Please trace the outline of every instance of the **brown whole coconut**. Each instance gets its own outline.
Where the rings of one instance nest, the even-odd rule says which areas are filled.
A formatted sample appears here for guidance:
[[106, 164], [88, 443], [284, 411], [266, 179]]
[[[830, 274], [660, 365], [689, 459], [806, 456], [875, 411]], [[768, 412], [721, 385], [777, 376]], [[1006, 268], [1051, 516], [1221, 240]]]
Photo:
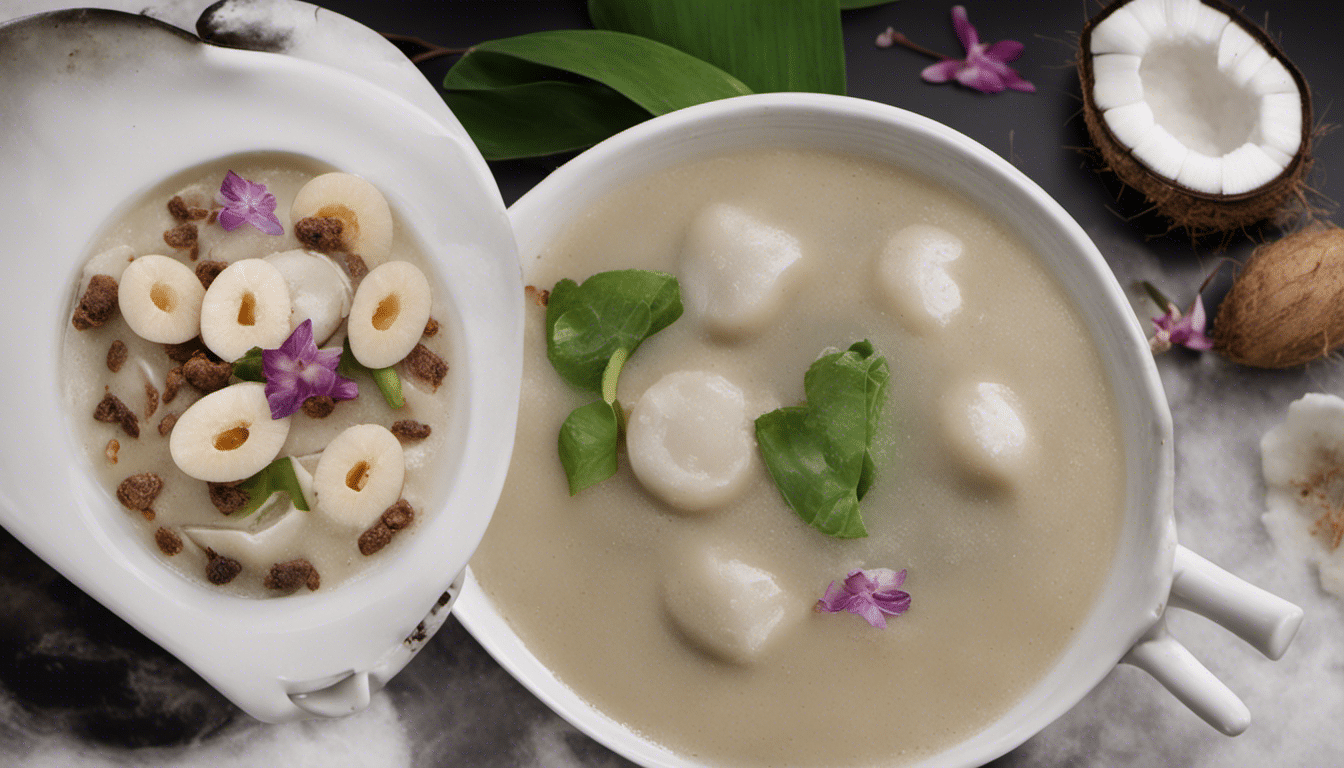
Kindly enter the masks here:
[[1214, 321], [1214, 350], [1235, 363], [1264, 368], [1288, 368], [1323, 357], [1344, 344], [1344, 230], [1331, 226], [1296, 233], [1257, 249], [1221, 303]]
[[[1236, 8], [1220, 0], [1180, 0], [1168, 5], [1159, 0], [1120, 0], [1103, 9], [1087, 22], [1080, 37], [1077, 66], [1081, 83], [1084, 120], [1091, 139], [1109, 170], [1151, 202], [1156, 212], [1195, 236], [1233, 231], [1275, 216], [1291, 202], [1305, 209], [1304, 179], [1311, 165], [1310, 147], [1312, 118], [1310, 93], [1304, 78], [1271, 37]], [[1148, 136], [1140, 140], [1132, 127], [1121, 130], [1122, 121], [1113, 112], [1125, 89], [1108, 80], [1098, 101], [1098, 57], [1109, 55], [1111, 64], [1126, 53], [1125, 32], [1134, 26], [1132, 19], [1139, 18], [1151, 27], [1154, 5], [1163, 7], [1168, 12], [1218, 19], [1222, 13], [1268, 55], [1264, 58], [1281, 64], [1286, 75], [1276, 70], [1285, 86], [1289, 76], [1300, 99], [1300, 140], [1295, 152], [1274, 150], [1270, 153], [1286, 163], [1280, 172], [1245, 190], [1232, 183], [1233, 192], [1225, 192], [1216, 184], [1196, 182], [1199, 158], [1192, 158], [1188, 172], [1182, 158], [1163, 154], [1162, 142]], [[1160, 39], [1154, 34], [1153, 50], [1161, 49], [1168, 60], [1185, 56], [1186, 74], [1207, 76], [1217, 67], [1218, 42], [1212, 43], [1213, 67], [1199, 62], [1200, 51], [1178, 51], [1188, 41]], [[1203, 84], [1183, 84], [1196, 101], [1209, 99]], [[1252, 144], [1264, 113], [1245, 118], [1255, 125], [1246, 140]], [[1230, 121], [1215, 115], [1209, 132], [1223, 131]], [[1271, 112], [1271, 119], [1294, 122], [1298, 116]], [[1098, 36], [1098, 27], [1121, 12], [1126, 17], [1112, 20]], [[1228, 154], [1215, 155], [1216, 149], [1201, 153], [1226, 160]], [[1145, 100], [1150, 82], [1141, 81]], [[1142, 112], [1142, 108], [1130, 108], [1128, 117]], [[1190, 104], [1191, 113], [1208, 105]], [[1146, 49], [1136, 54], [1142, 62], [1148, 54]], [[1245, 40], [1241, 33], [1223, 34]], [[1162, 128], [1162, 115], [1153, 119]], [[1135, 36], [1150, 34], [1142, 29]]]

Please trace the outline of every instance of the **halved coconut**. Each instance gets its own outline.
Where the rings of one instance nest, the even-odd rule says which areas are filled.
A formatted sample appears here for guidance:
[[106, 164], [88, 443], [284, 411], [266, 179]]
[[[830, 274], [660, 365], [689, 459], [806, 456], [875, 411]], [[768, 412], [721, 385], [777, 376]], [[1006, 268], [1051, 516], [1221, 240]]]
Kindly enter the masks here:
[[1311, 97], [1303, 77], [1268, 34], [1223, 0], [1118, 0], [1088, 21], [1081, 35], [1078, 65], [1088, 132], [1111, 170], [1125, 183], [1141, 192], [1165, 218], [1196, 234], [1234, 230], [1268, 218], [1299, 193], [1310, 163]]

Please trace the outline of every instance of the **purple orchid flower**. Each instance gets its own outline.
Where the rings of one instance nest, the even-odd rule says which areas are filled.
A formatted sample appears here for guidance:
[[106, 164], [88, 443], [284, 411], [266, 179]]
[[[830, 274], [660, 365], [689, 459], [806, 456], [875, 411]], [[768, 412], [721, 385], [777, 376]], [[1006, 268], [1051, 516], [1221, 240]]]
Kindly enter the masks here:
[[299, 325], [279, 349], [262, 351], [263, 371], [266, 379], [265, 392], [273, 420], [284, 418], [296, 412], [309, 397], [326, 395], [336, 400], [348, 400], [358, 396], [358, 385], [353, 381], [336, 373], [341, 355], [341, 349], [318, 350], [314, 341], [311, 322], [309, 318]]
[[1207, 319], [1201, 296], [1197, 295], [1188, 315], [1184, 316], [1174, 303], [1168, 303], [1166, 314], [1151, 318], [1155, 328], [1155, 334], [1150, 340], [1150, 347], [1155, 354], [1164, 352], [1176, 344], [1194, 350], [1208, 350], [1213, 348], [1213, 340], [1205, 334]]
[[832, 581], [824, 595], [816, 604], [816, 611], [834, 613], [845, 611], [859, 615], [875, 628], [886, 628], [886, 615], [899, 616], [909, 609], [911, 602], [910, 594], [899, 589], [907, 578], [905, 569], [898, 572], [883, 568], [869, 570], [857, 569], [851, 571], [841, 586]]
[[947, 58], [924, 69], [920, 76], [926, 81], [932, 83], [942, 83], [953, 79], [965, 86], [990, 94], [1009, 89], [1025, 92], [1035, 92], [1035, 86], [1006, 64], [1020, 57], [1024, 47], [1022, 43], [1012, 40], [1006, 40], [991, 44], [981, 43], [976, 28], [970, 24], [965, 7], [958, 5], [950, 9], [955, 31], [966, 52], [965, 59]]
[[285, 231], [274, 213], [277, 203], [274, 195], [269, 193], [265, 185], [248, 181], [229, 169], [215, 200], [223, 207], [218, 216], [218, 222], [227, 231], [232, 231], [246, 223], [269, 235], [281, 235]]

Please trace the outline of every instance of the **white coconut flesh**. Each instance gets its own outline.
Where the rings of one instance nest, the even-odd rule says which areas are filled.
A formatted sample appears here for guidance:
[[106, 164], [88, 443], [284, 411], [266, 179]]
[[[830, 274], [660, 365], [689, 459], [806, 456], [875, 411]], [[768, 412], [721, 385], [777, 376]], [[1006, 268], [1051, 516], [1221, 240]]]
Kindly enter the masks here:
[[1233, 16], [1197, 0], [1133, 0], [1113, 10], [1093, 27], [1089, 43], [1093, 76], [1092, 98], [1108, 130], [1122, 146], [1153, 172], [1191, 190], [1210, 195], [1238, 196], [1267, 185], [1285, 171], [1302, 148], [1303, 92], [1285, 64]]

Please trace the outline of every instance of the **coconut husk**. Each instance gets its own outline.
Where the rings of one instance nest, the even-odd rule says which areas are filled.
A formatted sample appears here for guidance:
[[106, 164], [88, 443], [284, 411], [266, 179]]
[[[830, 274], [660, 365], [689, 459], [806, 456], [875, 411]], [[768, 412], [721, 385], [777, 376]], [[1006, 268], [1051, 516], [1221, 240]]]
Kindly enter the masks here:
[[1288, 368], [1323, 357], [1344, 344], [1344, 230], [1330, 226], [1301, 231], [1257, 248], [1219, 306], [1213, 328], [1214, 350], [1235, 363], [1264, 368]]
[[1259, 188], [1237, 195], [1212, 194], [1191, 189], [1153, 171], [1116, 138], [1107, 125], [1093, 98], [1095, 78], [1090, 50], [1093, 29], [1112, 13], [1133, 0], [1120, 0], [1104, 8], [1087, 22], [1080, 36], [1077, 64], [1082, 91], [1084, 120], [1091, 140], [1100, 153], [1107, 169], [1149, 201], [1156, 212], [1195, 237], [1239, 230], [1275, 216], [1287, 205], [1303, 203], [1306, 176], [1311, 166], [1312, 111], [1310, 89], [1301, 73], [1271, 37], [1239, 10], [1220, 0], [1200, 0], [1203, 4], [1223, 12], [1248, 32], [1270, 55], [1284, 65], [1298, 87], [1302, 104], [1302, 131], [1300, 148], [1287, 167], [1278, 176]]

